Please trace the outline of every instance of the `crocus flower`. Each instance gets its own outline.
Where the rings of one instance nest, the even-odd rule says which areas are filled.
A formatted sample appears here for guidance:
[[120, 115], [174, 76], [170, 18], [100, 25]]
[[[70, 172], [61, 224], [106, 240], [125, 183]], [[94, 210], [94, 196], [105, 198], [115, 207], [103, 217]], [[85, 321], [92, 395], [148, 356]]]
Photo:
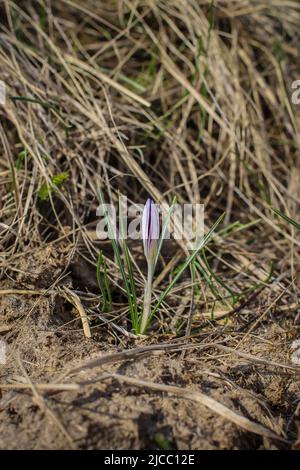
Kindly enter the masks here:
[[158, 243], [160, 228], [159, 218], [159, 214], [155, 204], [152, 199], [149, 198], [146, 203], [144, 208], [142, 220], [142, 231], [144, 250], [145, 256], [147, 260], [148, 264], [154, 264], [156, 258]]
[[148, 324], [151, 308], [152, 281], [155, 268], [155, 263], [157, 255], [158, 243], [160, 232], [159, 214], [155, 204], [152, 199], [148, 199], [144, 208], [142, 220], [142, 230], [144, 251], [148, 266], [148, 273], [145, 286], [144, 299], [143, 313], [141, 321], [140, 332], [142, 334], [146, 331]]

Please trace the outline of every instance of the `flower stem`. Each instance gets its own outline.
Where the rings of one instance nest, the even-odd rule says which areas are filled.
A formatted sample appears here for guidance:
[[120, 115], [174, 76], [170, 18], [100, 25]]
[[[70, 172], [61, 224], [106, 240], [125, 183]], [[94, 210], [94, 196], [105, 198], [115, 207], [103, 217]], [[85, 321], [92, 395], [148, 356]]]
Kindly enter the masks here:
[[151, 300], [152, 288], [153, 270], [152, 263], [148, 262], [148, 272], [147, 279], [145, 285], [144, 298], [143, 313], [141, 321], [140, 330], [140, 334], [144, 334], [147, 328], [148, 324], [149, 317], [151, 312]]

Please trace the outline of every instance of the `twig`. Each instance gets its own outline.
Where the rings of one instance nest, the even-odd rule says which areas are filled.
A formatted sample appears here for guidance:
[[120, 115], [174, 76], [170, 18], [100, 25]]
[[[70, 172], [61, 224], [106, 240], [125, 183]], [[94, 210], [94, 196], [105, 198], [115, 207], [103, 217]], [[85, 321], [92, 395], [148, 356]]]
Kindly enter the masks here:
[[16, 355], [16, 359], [21, 370], [28, 383], [30, 389], [31, 389], [36, 402], [42, 411], [46, 413], [53, 421], [57, 426], [68, 441], [71, 448], [76, 450], [76, 447], [72, 438], [68, 432], [60, 421], [54, 413], [48, 406], [43, 398], [38, 392], [37, 387], [33, 383], [28, 375], [24, 366], [18, 353]]
[[91, 338], [91, 332], [87, 315], [83, 307], [79, 297], [73, 292], [69, 289], [65, 287], [62, 291], [63, 294], [66, 299], [75, 306], [81, 318], [84, 333], [87, 338]]
[[260, 424], [256, 423], [241, 415], [233, 411], [211, 397], [200, 392], [181, 388], [176, 386], [166, 385], [143, 380], [138, 378], [130, 377], [119, 374], [111, 374], [111, 377], [117, 379], [118, 381], [127, 383], [135, 386], [164, 392], [197, 402], [203, 405], [224, 418], [227, 419], [245, 430], [265, 437], [287, 442], [286, 440]]

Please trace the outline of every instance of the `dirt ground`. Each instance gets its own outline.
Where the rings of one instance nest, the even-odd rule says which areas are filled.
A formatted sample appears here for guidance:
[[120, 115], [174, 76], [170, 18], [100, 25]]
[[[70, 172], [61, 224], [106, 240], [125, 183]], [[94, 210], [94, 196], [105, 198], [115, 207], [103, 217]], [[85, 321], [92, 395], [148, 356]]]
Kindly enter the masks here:
[[[7, 364], [1, 367], [1, 383], [11, 384], [11, 390], [1, 390], [1, 449], [98, 449], [299, 449], [300, 433], [299, 396], [300, 391], [299, 370], [292, 360], [292, 344], [299, 334], [297, 310], [286, 303], [271, 309], [270, 318], [263, 321], [245, 338], [245, 326], [265, 312], [265, 301], [263, 293], [249, 305], [252, 313], [243, 317], [243, 311], [225, 324], [204, 326], [202, 331], [187, 342], [194, 347], [186, 350], [183, 357], [182, 346], [171, 352], [161, 350], [149, 351], [131, 358], [117, 358], [112, 355], [110, 361], [86, 370], [75, 371], [69, 376], [68, 371], [83, 364], [88, 360], [129, 349], [183, 342], [174, 335], [154, 336], [150, 340], [123, 338], [121, 342], [102, 327], [95, 327], [91, 340], [84, 337], [77, 312], [60, 294], [20, 295], [13, 292], [13, 283], [2, 280], [1, 288], [5, 293], [1, 297], [1, 327], [7, 327], [4, 337], [9, 345]], [[175, 394], [152, 390], [147, 387], [120, 381], [110, 374], [118, 374], [164, 385], [173, 385], [208, 395], [235, 412], [267, 428], [286, 441], [266, 437], [247, 431], [203, 405]], [[49, 250], [45, 258], [45, 253], [27, 259], [26, 275], [24, 261], [20, 265], [20, 288], [39, 291], [47, 288], [49, 276], [64, 270], [65, 254]], [[69, 391], [25, 389], [19, 390], [13, 384], [28, 384], [24, 368], [33, 383], [53, 384], [66, 372], [61, 383], [70, 384], [82, 383], [82, 389]], [[233, 349], [229, 351], [217, 350], [218, 343]], [[71, 287], [73, 281], [71, 276], [63, 281]], [[243, 357], [234, 353], [235, 349], [247, 355]], [[259, 358], [266, 362], [260, 365]]]

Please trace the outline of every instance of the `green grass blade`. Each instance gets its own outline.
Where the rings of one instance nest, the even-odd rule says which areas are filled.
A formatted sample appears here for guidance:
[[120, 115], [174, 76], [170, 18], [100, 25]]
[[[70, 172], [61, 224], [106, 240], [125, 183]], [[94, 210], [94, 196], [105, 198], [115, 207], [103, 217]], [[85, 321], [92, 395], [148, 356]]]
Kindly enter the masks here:
[[[106, 261], [104, 257], [103, 258], [103, 253], [104, 252], [100, 251], [98, 256], [96, 274], [97, 282], [103, 298], [103, 305], [101, 309], [102, 312], [108, 310], [110, 313], [112, 310], [112, 300], [110, 288], [108, 280]], [[101, 267], [103, 268], [103, 272], [101, 277]]]
[[[203, 253], [203, 258], [205, 265], [207, 269], [210, 274], [210, 278], [215, 280], [217, 284], [218, 284], [224, 288], [229, 294], [232, 298], [233, 301], [235, 301], [235, 294], [233, 290], [213, 271], [206, 256], [205, 249]], [[218, 300], [221, 300], [222, 302], [222, 295], [221, 297], [219, 293], [218, 296]]]
[[[123, 220], [120, 216], [120, 243], [124, 254], [126, 266], [128, 274], [128, 282], [130, 293], [129, 291], [131, 302], [131, 311], [130, 309], [132, 324], [133, 328], [136, 333], [139, 322], [137, 304], [137, 300], [136, 289], [131, 259], [126, 237], [125, 236], [125, 228], [123, 224]], [[120, 195], [119, 197], [119, 207], [121, 207]]]
[[195, 258], [200, 250], [203, 249], [211, 237], [213, 233], [224, 217], [225, 213], [223, 213], [213, 225], [209, 231], [206, 236], [204, 236], [196, 250], [188, 257], [169, 285], [161, 295], [153, 311], [151, 317], [155, 314], [159, 307], [178, 280], [185, 270], [189, 265]]
[[103, 277], [104, 285], [107, 296], [108, 309], [110, 313], [112, 310], [112, 299], [111, 292], [108, 280], [107, 269], [106, 260], [107, 259], [103, 258]]
[[300, 230], [300, 223], [296, 222], [296, 221], [280, 211], [272, 208], [272, 211], [276, 213], [279, 216], [295, 227]]
[[124, 284], [127, 295], [133, 327], [135, 322], [134, 313], [134, 306], [132, 302], [132, 295], [130, 287], [126, 273], [124, 268], [120, 251], [118, 243], [116, 240], [115, 235], [108, 212], [104, 205], [105, 205], [102, 193], [100, 188], [98, 192], [99, 196], [99, 200], [101, 204], [104, 208], [104, 213], [107, 224], [109, 234], [112, 246], [117, 262]]
[[168, 225], [170, 221], [171, 214], [173, 210], [176, 203], [176, 195], [173, 199], [172, 203], [168, 211], [168, 213], [163, 225], [159, 241], [156, 258], [155, 257], [154, 267], [154, 269], [156, 265], [159, 257], [164, 240], [165, 235]]
[[102, 251], [100, 251], [98, 256], [96, 273], [96, 277], [98, 286], [101, 292], [101, 293], [103, 300], [103, 305], [101, 309], [101, 311], [104, 311], [106, 308], [106, 297], [104, 288], [102, 282], [101, 275], [102, 257]]

